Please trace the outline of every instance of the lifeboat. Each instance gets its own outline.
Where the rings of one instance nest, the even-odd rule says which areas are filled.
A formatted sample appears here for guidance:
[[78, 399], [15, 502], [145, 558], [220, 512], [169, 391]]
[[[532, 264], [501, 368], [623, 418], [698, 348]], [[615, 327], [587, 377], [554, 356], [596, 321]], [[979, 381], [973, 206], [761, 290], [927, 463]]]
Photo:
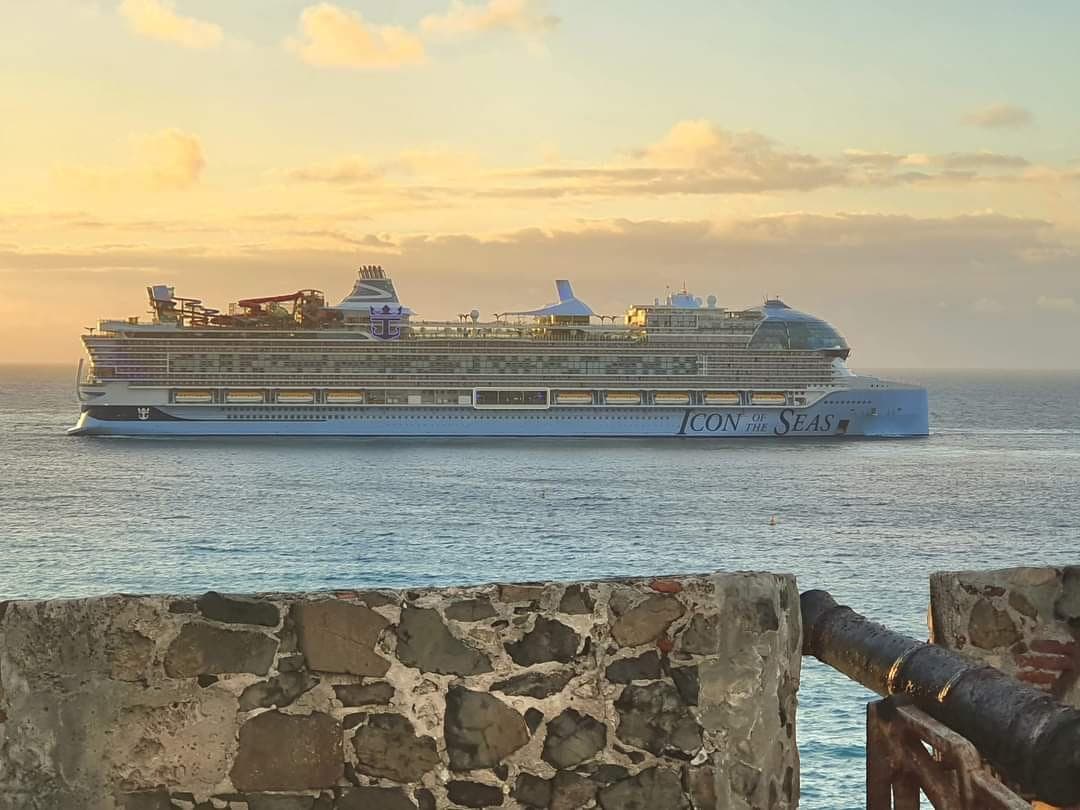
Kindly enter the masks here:
[[363, 404], [365, 401], [365, 392], [362, 390], [331, 390], [326, 392], [326, 400], [327, 404]]
[[705, 392], [704, 397], [704, 403], [707, 405], [739, 405], [741, 400], [739, 392]]
[[591, 405], [593, 402], [593, 396], [591, 391], [559, 391], [556, 395], [556, 403], [562, 405]]
[[782, 405], [786, 403], [786, 395], [782, 392], [754, 392], [751, 397], [752, 404], [759, 405]]
[[690, 400], [689, 393], [684, 391], [660, 391], [655, 394], [654, 400], [656, 405], [684, 405], [689, 404]]
[[212, 392], [208, 390], [183, 390], [174, 392], [174, 402], [178, 404], [204, 404], [213, 402]]
[[257, 390], [248, 390], [234, 389], [226, 392], [226, 403], [247, 404], [263, 403], [265, 400], [265, 395], [263, 391]]
[[277, 395], [277, 402], [280, 404], [310, 404], [314, 402], [314, 392], [310, 390], [290, 390], [288, 391], [279, 391]]
[[632, 391], [609, 391], [606, 395], [606, 401], [608, 405], [637, 405], [641, 403], [641, 396], [640, 392]]

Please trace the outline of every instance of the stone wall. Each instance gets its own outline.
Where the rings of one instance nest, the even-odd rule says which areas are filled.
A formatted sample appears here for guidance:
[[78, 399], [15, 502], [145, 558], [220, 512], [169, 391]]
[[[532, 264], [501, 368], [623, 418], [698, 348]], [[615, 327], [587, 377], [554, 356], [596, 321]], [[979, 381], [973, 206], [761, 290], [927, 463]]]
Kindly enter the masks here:
[[115, 596], [67, 601], [13, 602], [0, 605], [0, 808], [44, 810], [223, 810], [421, 810], [478, 807], [629, 810], [710, 810], [721, 808], [793, 808], [799, 799], [795, 715], [800, 666], [799, 598], [793, 577], [768, 574], [720, 574], [663, 579], [489, 586], [451, 589], [230, 597], [210, 592], [198, 598]]
[[934, 642], [963, 652], [1001, 669], [1032, 685], [1049, 691], [1059, 699], [1080, 707], [1080, 567], [1050, 568], [1025, 567], [992, 571], [938, 573], [931, 576], [930, 633]]

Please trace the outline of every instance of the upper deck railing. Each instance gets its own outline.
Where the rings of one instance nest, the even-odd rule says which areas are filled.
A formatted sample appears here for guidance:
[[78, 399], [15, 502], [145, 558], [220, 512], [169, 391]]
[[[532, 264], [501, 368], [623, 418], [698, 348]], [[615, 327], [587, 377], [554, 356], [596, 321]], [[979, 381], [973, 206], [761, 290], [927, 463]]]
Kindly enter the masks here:
[[[602, 324], [527, 324], [502, 321], [490, 322], [445, 321], [414, 321], [404, 328], [401, 342], [454, 340], [552, 342], [567, 343], [598, 342], [602, 343], [647, 341], [650, 337], [667, 339], [676, 338], [694, 341], [731, 339], [746, 343], [758, 323], [734, 321], [729, 321], [733, 328], [704, 328], [695, 330], [673, 327], [645, 327], [614, 323]], [[154, 324], [107, 320], [99, 323], [96, 335], [86, 335], [84, 339], [115, 337], [176, 339], [181, 338], [296, 340], [370, 339], [370, 334], [363, 325], [338, 325], [331, 328], [294, 329], [250, 328], [231, 326], [182, 326], [178, 324]]]

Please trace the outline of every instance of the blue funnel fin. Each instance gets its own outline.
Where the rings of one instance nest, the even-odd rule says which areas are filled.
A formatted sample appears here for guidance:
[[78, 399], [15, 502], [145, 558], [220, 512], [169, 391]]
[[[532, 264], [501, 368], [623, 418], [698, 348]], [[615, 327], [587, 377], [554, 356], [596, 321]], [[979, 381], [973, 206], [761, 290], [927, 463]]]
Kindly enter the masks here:
[[560, 302], [561, 301], [565, 301], [572, 300], [574, 297], [570, 281], [566, 280], [556, 280], [556, 286]]

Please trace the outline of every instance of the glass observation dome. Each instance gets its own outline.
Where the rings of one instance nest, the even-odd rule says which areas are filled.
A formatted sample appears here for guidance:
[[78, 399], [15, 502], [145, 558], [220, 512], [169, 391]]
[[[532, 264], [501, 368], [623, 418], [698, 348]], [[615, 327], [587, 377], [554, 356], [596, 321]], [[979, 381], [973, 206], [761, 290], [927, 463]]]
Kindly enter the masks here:
[[822, 350], [845, 358], [851, 350], [844, 338], [833, 326], [819, 318], [793, 309], [779, 299], [770, 299], [761, 307], [757, 308], [764, 318], [748, 344], [750, 350]]

